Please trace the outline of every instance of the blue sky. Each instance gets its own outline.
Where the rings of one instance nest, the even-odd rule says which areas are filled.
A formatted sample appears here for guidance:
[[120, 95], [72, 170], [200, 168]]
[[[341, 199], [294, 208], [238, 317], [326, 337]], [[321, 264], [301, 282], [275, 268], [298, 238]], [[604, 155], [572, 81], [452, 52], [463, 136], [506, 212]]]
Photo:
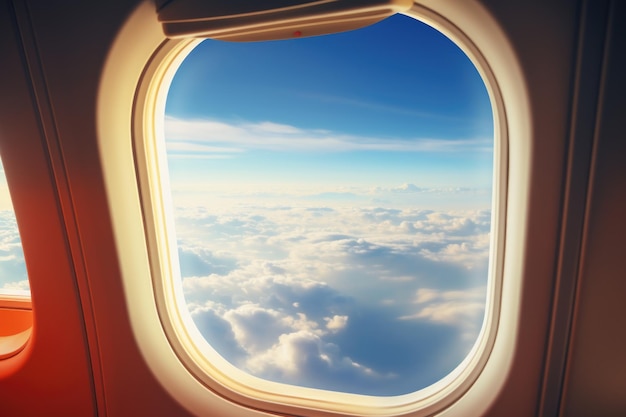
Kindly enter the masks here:
[[[490, 102], [482, 81], [474, 66], [458, 47], [433, 29], [405, 16], [396, 16], [374, 26], [355, 31], [328, 36], [262, 43], [229, 43], [207, 40], [194, 50], [180, 67], [169, 91], [166, 114], [173, 122], [167, 139], [181, 141], [179, 148], [170, 147], [170, 170], [186, 172], [191, 177], [206, 176], [249, 182], [251, 172], [258, 183], [283, 182], [297, 174], [299, 185], [316, 183], [342, 185], [359, 183], [365, 186], [398, 186], [404, 183], [414, 183], [419, 186], [444, 186], [489, 187], [491, 183], [491, 150], [493, 131]], [[212, 130], [210, 126], [184, 124], [180, 121], [212, 121], [215, 134], [209, 137], [200, 133]], [[196, 152], [195, 160], [185, 157], [191, 144], [205, 147], [205, 152]], [[273, 139], [264, 143], [254, 139], [260, 136]], [[209, 165], [200, 157], [214, 159]]]
[[207, 40], [194, 49], [179, 68], [168, 93], [165, 130], [183, 289], [193, 318], [201, 332], [220, 354], [245, 371], [266, 379], [310, 387], [372, 395], [399, 395], [426, 387], [445, 376], [463, 359], [476, 339], [483, 317], [489, 248], [493, 144], [493, 124], [488, 94], [476, 69], [458, 47], [436, 31], [406, 16], [395, 16], [369, 28], [329, 36], [262, 43], [230, 43]]
[[[432, 29], [405, 16], [397, 16], [364, 29], [328, 36], [261, 43], [241, 43], [205, 42], [192, 51], [180, 69], [168, 95], [167, 114], [176, 117], [211, 117], [232, 122], [272, 121], [305, 129], [324, 129], [370, 137], [413, 139], [419, 137], [458, 140], [492, 136], [491, 109], [482, 81], [468, 58], [446, 38]], [[220, 80], [220, 82], [197, 84], [199, 78]]]

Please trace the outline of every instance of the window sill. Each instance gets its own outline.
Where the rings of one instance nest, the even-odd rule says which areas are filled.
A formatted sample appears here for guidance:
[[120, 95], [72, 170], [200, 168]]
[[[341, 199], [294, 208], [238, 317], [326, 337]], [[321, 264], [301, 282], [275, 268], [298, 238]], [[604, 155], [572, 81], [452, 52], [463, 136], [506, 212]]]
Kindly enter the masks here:
[[0, 298], [0, 360], [7, 359], [16, 355], [23, 350], [31, 335], [32, 331], [32, 305], [29, 297], [1, 295]]

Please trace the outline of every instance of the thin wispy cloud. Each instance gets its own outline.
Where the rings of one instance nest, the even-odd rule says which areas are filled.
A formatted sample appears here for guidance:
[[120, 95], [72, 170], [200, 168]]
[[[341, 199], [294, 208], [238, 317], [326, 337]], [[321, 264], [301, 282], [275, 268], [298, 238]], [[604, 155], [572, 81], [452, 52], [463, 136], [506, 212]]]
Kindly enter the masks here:
[[237, 152], [256, 150], [267, 150], [281, 152], [339, 152], [362, 151], [411, 152], [437, 153], [492, 152], [492, 140], [485, 138], [456, 140], [431, 138], [393, 139], [357, 136], [318, 129], [304, 129], [293, 126], [266, 121], [257, 123], [229, 123], [222, 121], [203, 119], [184, 119], [172, 117], [165, 117], [165, 134], [168, 151], [171, 156], [182, 155], [199, 155], [226, 154], [234, 156]]
[[343, 96], [327, 94], [322, 94], [314, 92], [304, 91], [298, 94], [303, 97], [318, 100], [323, 102], [340, 104], [351, 107], [372, 110], [379, 112], [390, 113], [417, 118], [430, 120], [440, 122], [448, 122], [463, 123], [468, 124], [476, 121], [467, 117], [453, 116], [449, 114], [443, 114], [439, 112], [426, 111], [391, 105], [391, 104], [366, 100], [361, 97], [357, 99]]

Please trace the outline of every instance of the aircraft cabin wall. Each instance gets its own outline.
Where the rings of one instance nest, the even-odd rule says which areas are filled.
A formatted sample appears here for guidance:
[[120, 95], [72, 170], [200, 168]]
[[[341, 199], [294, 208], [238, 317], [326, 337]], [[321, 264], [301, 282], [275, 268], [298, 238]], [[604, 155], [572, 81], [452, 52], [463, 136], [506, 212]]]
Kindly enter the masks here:
[[[14, 417], [57, 416], [256, 416], [269, 414], [235, 404], [210, 391], [187, 373], [166, 340], [154, 302], [128, 296], [132, 286], [151, 285], [128, 276], [128, 258], [148, 269], [146, 247], [130, 245], [120, 237], [120, 228], [141, 230], [142, 217], [131, 210], [124, 217], [124, 207], [139, 207], [132, 144], [121, 139], [131, 136], [133, 103], [142, 70], [164, 39], [152, 2], [114, 0], [97, 2], [78, 0], [0, 0], [0, 151], [18, 221], [32, 293], [33, 331], [22, 352], [0, 361], [0, 416]], [[509, 129], [519, 129], [530, 143], [512, 144], [508, 162], [513, 173], [507, 198], [508, 234], [507, 247], [516, 247], [517, 255], [504, 258], [505, 272], [521, 276], [519, 288], [505, 279], [503, 291], [517, 294], [509, 307], [520, 311], [515, 320], [499, 325], [511, 331], [512, 347], [494, 347], [495, 363], [488, 362], [474, 387], [440, 415], [529, 416], [626, 416], [626, 335], [624, 331], [626, 276], [623, 263], [626, 252], [626, 144], [621, 123], [626, 113], [626, 26], [626, 5], [620, 1], [520, 0], [501, 2], [496, 0], [470, 1], [426, 0], [418, 3], [447, 17], [480, 46], [492, 44], [471, 13], [488, 13], [498, 25], [494, 33], [509, 50], [485, 50], [485, 57], [505, 82], [500, 86], [508, 112]], [[128, 188], [111, 189], [110, 175], [129, 172]], [[0, 307], [0, 325], [9, 318]], [[115, 142], [116, 155], [105, 149]]]

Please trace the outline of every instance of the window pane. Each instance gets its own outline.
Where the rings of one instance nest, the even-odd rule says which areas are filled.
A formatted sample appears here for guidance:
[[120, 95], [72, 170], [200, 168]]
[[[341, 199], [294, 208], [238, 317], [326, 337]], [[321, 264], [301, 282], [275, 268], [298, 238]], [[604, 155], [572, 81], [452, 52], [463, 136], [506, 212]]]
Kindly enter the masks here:
[[488, 279], [493, 163], [493, 121], [488, 93], [475, 67], [459, 48], [435, 30], [407, 16], [395, 16], [373, 26], [353, 32], [295, 40], [240, 44], [206, 40], [193, 50], [179, 68], [168, 93], [165, 132], [181, 272], [187, 305], [200, 332], [221, 355], [244, 371], [272, 381], [336, 391], [383, 396], [405, 394], [432, 385], [461, 363], [475, 342], [482, 325]]
[[24, 259], [23, 251], [19, 233], [2, 163], [0, 162], [0, 295], [7, 294], [30, 295], [30, 291]]

